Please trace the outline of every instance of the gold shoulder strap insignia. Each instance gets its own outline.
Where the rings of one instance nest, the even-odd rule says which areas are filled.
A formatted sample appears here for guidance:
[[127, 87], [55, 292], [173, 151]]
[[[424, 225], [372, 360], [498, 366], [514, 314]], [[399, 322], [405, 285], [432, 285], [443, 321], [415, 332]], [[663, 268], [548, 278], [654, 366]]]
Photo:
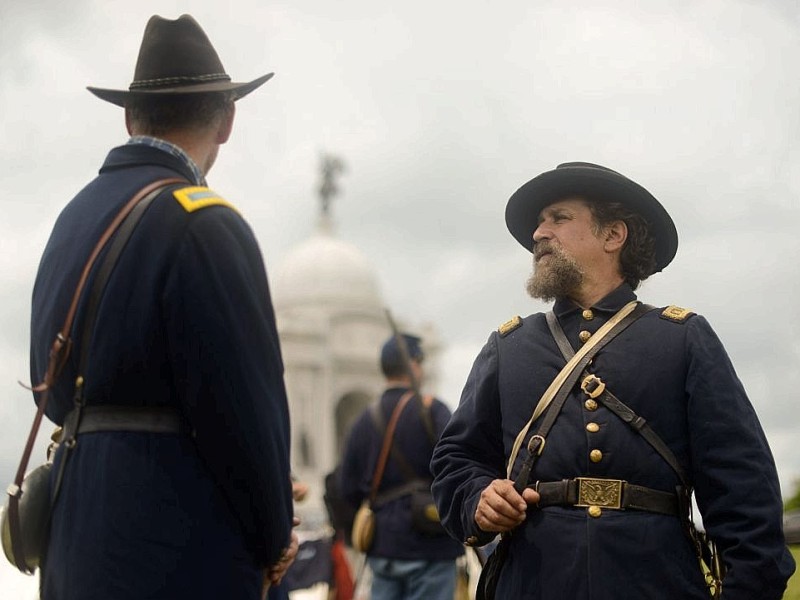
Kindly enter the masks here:
[[502, 336], [506, 335], [520, 327], [522, 324], [522, 320], [520, 316], [516, 316], [502, 324], [498, 329], [499, 334]]
[[679, 323], [683, 323], [690, 317], [695, 314], [693, 311], [675, 305], [671, 305], [664, 309], [660, 316], [664, 319]]
[[228, 207], [235, 211], [237, 210], [232, 204], [222, 198], [215, 192], [207, 187], [196, 186], [182, 188], [174, 191], [173, 194], [175, 198], [181, 205], [185, 211], [190, 213], [210, 206], [220, 205]]

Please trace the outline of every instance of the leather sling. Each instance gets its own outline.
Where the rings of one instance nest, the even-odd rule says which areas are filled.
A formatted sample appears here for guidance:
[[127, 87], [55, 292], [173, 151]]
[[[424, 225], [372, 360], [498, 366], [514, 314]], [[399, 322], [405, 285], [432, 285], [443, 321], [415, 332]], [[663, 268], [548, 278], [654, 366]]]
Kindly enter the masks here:
[[[184, 179], [175, 178], [161, 181], [161, 185], [144, 194], [140, 191], [122, 210], [125, 214], [117, 226], [116, 234], [110, 240], [108, 251], [99, 266], [88, 295], [81, 333], [81, 351], [79, 357], [78, 370], [73, 401], [74, 407], [66, 417], [61, 441], [65, 447], [55, 482], [52, 503], [54, 505], [58, 495], [68, 459], [76, 444], [78, 433], [85, 430], [81, 427], [86, 406], [84, 373], [87, 365], [88, 355], [100, 301], [111, 273], [116, 265], [118, 259], [139, 221], [153, 200], [171, 183], [185, 183]], [[103, 408], [91, 412], [94, 423], [93, 431], [98, 431], [103, 423]], [[140, 415], [140, 427], [146, 424], [144, 415]], [[123, 413], [118, 413], [116, 422], [121, 423]], [[119, 410], [134, 414], [132, 409], [122, 408]]]
[[371, 484], [369, 499], [370, 507], [374, 504], [391, 448], [395, 429], [401, 413], [410, 400], [415, 396], [414, 392], [410, 390], [401, 397], [394, 409], [388, 422], [384, 436], [382, 447], [376, 465]]
[[[688, 478], [677, 458], [660, 436], [653, 430], [644, 418], [639, 415], [615, 396], [602, 381], [600, 378], [584, 370], [582, 374], [582, 388], [585, 393], [601, 403], [619, 418], [642, 436], [656, 451], [675, 472], [683, 486], [689, 487]], [[547, 314], [547, 322], [553, 336], [562, 354], [566, 360], [570, 360], [575, 352], [552, 311]], [[650, 307], [651, 311], [655, 307]]]
[[[572, 357], [553, 380], [538, 402], [530, 419], [519, 433], [514, 443], [507, 465], [507, 477], [510, 479], [517, 456], [528, 431], [537, 418], [544, 413], [542, 421], [536, 434], [529, 439], [527, 446], [528, 453], [514, 482], [514, 488], [520, 494], [526, 489], [534, 465], [544, 450], [546, 438], [560, 413], [581, 372], [601, 349], [640, 317], [650, 309], [633, 300], [627, 304], [599, 329], [597, 333]], [[496, 587], [504, 564], [508, 556], [513, 530], [501, 533], [501, 538], [495, 550], [483, 565], [477, 586], [476, 600], [494, 600]]]
[[641, 316], [650, 309], [635, 301], [627, 304], [599, 329], [597, 333], [565, 365], [544, 393], [536, 407], [530, 419], [517, 436], [507, 466], [507, 477], [511, 477], [513, 467], [520, 449], [530, 427], [539, 416], [546, 411], [545, 415], [536, 434], [529, 439], [527, 446], [528, 453], [513, 486], [520, 493], [527, 487], [531, 471], [536, 461], [543, 451], [547, 436], [580, 374], [599, 351]]
[[[675, 455], [663, 440], [650, 426], [645, 419], [637, 414], [614, 395], [600, 379], [584, 370], [581, 387], [586, 394], [602, 403], [607, 408], [635, 431], [639, 433], [674, 471], [681, 483], [674, 494], [670, 494], [675, 500], [675, 511], [667, 513], [663, 509], [665, 492], [644, 488], [645, 493], [639, 495], [638, 505], [628, 507], [675, 515], [680, 518], [686, 533], [699, 559], [707, 568], [705, 575], [707, 585], [713, 598], [721, 598], [722, 584], [726, 569], [715, 543], [705, 533], [697, 530], [692, 518], [692, 509], [691, 498], [693, 487]], [[554, 313], [550, 311], [546, 316], [548, 326], [564, 358], [569, 361], [575, 352]], [[564, 499], [571, 504], [574, 492], [567, 491], [565, 496], [560, 488], [556, 494], [545, 490], [553, 504], [560, 503]], [[563, 482], [551, 482], [544, 484], [537, 482], [537, 487], [558, 485]], [[623, 482], [623, 486], [632, 486], [626, 482]]]
[[[419, 489], [421, 481], [430, 486], [430, 480], [426, 481], [416, 473], [406, 457], [392, 440], [389, 455], [403, 474], [407, 482], [377, 495], [374, 502], [374, 506], [379, 506], [408, 494]], [[424, 425], [427, 437], [432, 449], [436, 444], [437, 440], [432, 419], [430, 407], [434, 397], [429, 395], [421, 397], [416, 393], [414, 397], [420, 399], [420, 417]], [[373, 403], [370, 408], [371, 417], [377, 430], [383, 434], [387, 428], [381, 412], [379, 403]]]
[[[82, 373], [89, 340], [87, 334], [92, 328], [102, 288], [127, 240], [145, 209], [166, 186], [186, 182], [181, 178], [169, 178], [152, 182], [141, 189], [123, 206], [103, 233], [90, 254], [81, 273], [63, 325], [53, 341], [48, 358], [48, 364], [43, 382], [33, 387], [32, 391], [40, 394], [37, 410], [13, 483], [8, 486], [8, 515], [13, 555], [18, 569], [24, 573], [32, 573], [25, 561], [22, 545], [22, 535], [19, 517], [19, 504], [22, 493], [22, 484], [39, 428], [53, 387], [70, 353], [72, 342], [70, 334], [80, 298], [96, 260], [118, 229], [121, 236], [116, 237], [92, 286], [92, 296], [87, 300], [89, 309], [83, 329], [80, 373]], [[53, 503], [57, 494], [66, 457], [65, 456], [53, 492]], [[82, 393], [83, 380], [80, 375], [76, 380], [76, 395]], [[124, 222], [127, 227], [121, 228]]]
[[[584, 370], [581, 374], [582, 381], [581, 388], [589, 397], [600, 402], [641, 435], [676, 472], [682, 484], [686, 486], [688, 480], [677, 459], [668, 447], [643, 418], [639, 416], [610, 392], [600, 378]], [[676, 494], [635, 485], [624, 481], [619, 484], [621, 498], [619, 508], [630, 508], [670, 515], [678, 516], [680, 507]], [[539, 507], [555, 505], [579, 505], [580, 487], [583, 483], [582, 478], [552, 482], [537, 482], [535, 488], [541, 497]], [[564, 359], [568, 361], [576, 354], [554, 313], [550, 310], [545, 317], [551, 333]], [[648, 306], [650, 311], [655, 307]]]

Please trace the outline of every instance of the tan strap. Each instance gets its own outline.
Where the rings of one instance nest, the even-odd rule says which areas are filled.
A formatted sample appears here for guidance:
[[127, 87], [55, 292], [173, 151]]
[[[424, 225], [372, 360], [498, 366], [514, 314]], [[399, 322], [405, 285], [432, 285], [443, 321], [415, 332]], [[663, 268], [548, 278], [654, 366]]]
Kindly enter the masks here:
[[540, 399], [530, 419], [522, 429], [515, 440], [507, 465], [507, 477], [510, 478], [512, 469], [523, 442], [531, 426], [547, 408], [565, 381], [583, 358], [597, 344], [621, 321], [637, 307], [638, 301], [632, 301], [627, 304], [602, 326], [598, 330], [587, 342], [569, 361], [562, 369], [548, 387]]
[[96, 259], [108, 241], [128, 215], [143, 198], [160, 187], [176, 183], [185, 183], [185, 178], [167, 178], [148, 184], [132, 197], [122, 208], [103, 233], [90, 254], [79, 279], [65, 320], [51, 347], [47, 368], [43, 382], [33, 387], [33, 391], [41, 393], [35, 417], [13, 483], [6, 489], [9, 497], [8, 508], [8, 515], [12, 546], [15, 562], [19, 570], [25, 573], [33, 573], [26, 563], [21, 543], [21, 531], [19, 517], [19, 503], [22, 492], [22, 484], [36, 438], [50, 395], [50, 390], [67, 360], [72, 344], [70, 332], [80, 297]]
[[401, 413], [408, 403], [415, 395], [414, 390], [409, 390], [399, 400], [393, 411], [386, 429], [384, 436], [383, 444], [378, 459], [372, 481], [369, 499], [370, 505], [374, 502], [380, 484], [391, 447], [395, 429]]

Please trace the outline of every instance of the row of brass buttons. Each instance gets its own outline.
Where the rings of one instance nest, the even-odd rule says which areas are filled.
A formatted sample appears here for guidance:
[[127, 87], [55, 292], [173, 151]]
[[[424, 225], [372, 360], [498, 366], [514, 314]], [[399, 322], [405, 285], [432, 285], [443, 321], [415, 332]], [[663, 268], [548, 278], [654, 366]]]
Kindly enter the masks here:
[[[591, 337], [592, 333], [586, 330], [579, 331], [579, 339], [581, 343], [585, 344]], [[585, 309], [582, 313], [582, 318], [587, 321], [591, 321], [594, 317], [593, 312], [589, 309]]]
[[[599, 518], [602, 514], [602, 508], [593, 504], [592, 506], [587, 507], [587, 514], [594, 518]], [[601, 461], [603, 457], [602, 451], [598, 449], [593, 449], [590, 453], [589, 457], [592, 462], [597, 463]], [[589, 411], [596, 411], [598, 407], [598, 403], [593, 399], [589, 398], [584, 403], [584, 407]], [[583, 329], [579, 334], [579, 338], [582, 343], [586, 343], [591, 337], [591, 333]], [[593, 433], [599, 431], [599, 424], [591, 422], [586, 425], [586, 431]], [[587, 321], [594, 319], [592, 311], [587, 309], [583, 311], [582, 316]]]

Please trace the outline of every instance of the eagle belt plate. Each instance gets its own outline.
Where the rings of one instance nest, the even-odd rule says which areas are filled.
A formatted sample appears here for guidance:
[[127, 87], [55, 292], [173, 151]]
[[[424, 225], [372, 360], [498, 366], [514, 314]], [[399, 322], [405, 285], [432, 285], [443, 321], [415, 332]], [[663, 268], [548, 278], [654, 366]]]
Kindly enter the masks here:
[[576, 478], [578, 489], [578, 502], [574, 505], [580, 507], [597, 506], [612, 509], [621, 509], [621, 503], [622, 489], [624, 481], [611, 479], [583, 478]]

